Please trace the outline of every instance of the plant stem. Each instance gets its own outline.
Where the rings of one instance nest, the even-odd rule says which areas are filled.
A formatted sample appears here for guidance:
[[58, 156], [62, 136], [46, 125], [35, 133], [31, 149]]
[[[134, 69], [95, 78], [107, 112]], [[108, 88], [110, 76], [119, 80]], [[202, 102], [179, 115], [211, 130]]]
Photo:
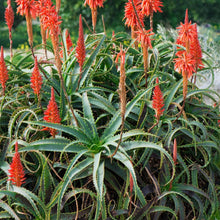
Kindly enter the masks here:
[[58, 71], [59, 79], [60, 77], [61, 86], [63, 90], [65, 98], [66, 98], [67, 102], [72, 114], [75, 121], [77, 128], [78, 126], [78, 122], [74, 112], [73, 107], [72, 107], [69, 99], [68, 96], [65, 86], [64, 81], [61, 70], [62, 67], [60, 58], [59, 53], [59, 45], [58, 36], [57, 34], [53, 34], [51, 35], [53, 47], [54, 48], [55, 60]]
[[148, 81], [147, 83], [148, 77], [148, 46], [143, 45], [142, 49], [143, 47], [143, 55], [144, 67], [145, 81], [145, 86], [147, 89], [148, 85]]

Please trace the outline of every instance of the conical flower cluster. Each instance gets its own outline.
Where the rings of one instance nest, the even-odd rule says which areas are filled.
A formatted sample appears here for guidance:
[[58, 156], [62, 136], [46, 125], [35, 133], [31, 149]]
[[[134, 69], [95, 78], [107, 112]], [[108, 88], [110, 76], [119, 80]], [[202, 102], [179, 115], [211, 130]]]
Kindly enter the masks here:
[[193, 40], [195, 34], [195, 30], [192, 24], [191, 25], [191, 20], [189, 23], [188, 14], [188, 9], [186, 9], [185, 16], [185, 22], [183, 23], [181, 22], [179, 27], [177, 27], [178, 31], [178, 36], [176, 41], [178, 45], [179, 44], [185, 47], [186, 47], [187, 52], [189, 52], [189, 42]]
[[58, 15], [58, 14], [55, 7], [52, 2], [51, 0], [47, 0], [42, 2], [43, 7], [40, 8], [39, 15], [41, 18], [41, 22], [43, 26], [44, 30], [48, 29], [51, 35], [58, 35], [60, 31], [59, 25], [63, 22], [59, 20], [62, 18]]
[[42, 1], [43, 7], [41, 7], [39, 12], [40, 20], [44, 30], [48, 30], [50, 34], [52, 42], [54, 52], [55, 60], [59, 75], [61, 74], [62, 65], [60, 57], [59, 48], [59, 37], [60, 29], [59, 25], [63, 22], [59, 20], [61, 18], [56, 10], [56, 9], [51, 0]]
[[76, 57], [78, 61], [80, 68], [80, 72], [82, 72], [82, 68], [85, 60], [86, 54], [86, 52], [84, 40], [83, 28], [81, 15], [80, 13], [79, 20], [79, 35], [76, 48]]
[[[127, 26], [132, 28], [136, 26], [139, 26], [138, 18], [137, 17], [135, 11], [133, 7], [132, 2], [131, 0], [130, 0], [126, 3], [125, 8], [125, 15], [124, 19], [127, 21], [125, 21], [125, 25], [127, 25]], [[144, 14], [142, 13], [141, 2], [140, 0], [134, 0], [134, 3], [136, 10], [137, 13], [142, 26], [144, 26]]]
[[[156, 85], [153, 93], [153, 97], [152, 106], [154, 109], [156, 113], [155, 116], [158, 122], [160, 118], [163, 113], [164, 109], [163, 110], [164, 104], [164, 102], [163, 95], [160, 89], [159, 85], [157, 85]], [[159, 79], [157, 77], [156, 82], [157, 84], [159, 83]]]
[[8, 5], [5, 11], [5, 20], [9, 30], [10, 33], [14, 22], [14, 13], [11, 5], [11, 1], [9, 0], [7, 1], [7, 5]]
[[196, 24], [192, 25], [190, 20], [189, 22], [188, 15], [188, 10], [187, 8], [185, 15], [185, 20], [184, 25], [182, 22], [181, 25], [176, 29], [178, 29], [178, 33], [177, 44], [181, 45], [185, 47], [185, 50], [181, 50], [176, 53], [177, 58], [175, 60], [174, 58], [176, 72], [177, 71], [182, 74], [183, 78], [183, 96], [184, 100], [183, 104], [182, 111], [184, 106], [187, 94], [187, 90], [188, 80], [193, 74], [193, 73], [197, 72], [198, 68], [202, 69], [204, 66], [202, 62], [202, 51], [199, 42], [198, 37], [197, 28]]
[[[65, 34], [66, 40], [65, 44], [66, 44], [67, 55], [68, 55], [72, 52], [74, 48], [73, 49], [73, 45], [69, 31], [66, 29]], [[61, 42], [60, 53], [60, 57], [63, 58], [63, 54], [64, 52], [63, 47], [64, 49], [63, 42]]]
[[30, 13], [32, 18], [35, 19], [37, 14], [36, 5], [36, 1], [34, 0], [15, 0], [18, 6], [17, 9], [17, 13], [20, 13], [20, 15], [28, 15], [26, 14]]
[[[175, 65], [175, 66], [179, 72], [183, 74], [187, 71], [188, 71], [187, 76], [188, 78], [192, 76], [192, 73], [196, 72], [199, 67], [200, 69], [204, 68], [204, 66], [202, 62], [202, 52], [200, 44], [198, 38], [197, 25], [195, 24], [191, 24], [191, 20], [189, 23], [188, 14], [188, 10], [186, 10], [185, 17], [185, 24], [181, 23], [181, 25], [177, 28], [178, 30], [178, 36], [176, 42], [176, 43], [185, 47], [186, 48], [185, 50], [181, 50], [176, 53], [176, 55], [178, 58], [173, 61], [179, 63]], [[186, 61], [190, 63], [187, 65]], [[182, 61], [182, 66], [181, 63], [181, 59]], [[185, 67], [188, 66], [188, 69]]]
[[0, 63], [0, 82], [2, 86], [3, 90], [3, 94], [5, 94], [6, 84], [6, 83], [8, 79], [8, 73], [7, 68], [5, 63], [4, 58], [3, 46], [1, 46], [1, 50]]
[[181, 72], [183, 76], [186, 75], [188, 79], [189, 78], [192, 76], [193, 72], [195, 72], [195, 60], [194, 60], [192, 55], [191, 54], [186, 52], [187, 51], [183, 51], [180, 56], [179, 54], [178, 57], [179, 58], [174, 59], [175, 63], [175, 68], [180, 74]]
[[[43, 118], [46, 122], [55, 123], [60, 123], [61, 121], [57, 104], [55, 100], [54, 90], [52, 86], [51, 91], [51, 98], [47, 107], [46, 111], [44, 113], [44, 118]], [[51, 128], [47, 127], [41, 130], [48, 130], [54, 138], [57, 133], [56, 129]]]
[[39, 99], [40, 92], [43, 82], [42, 77], [39, 70], [38, 66], [37, 57], [35, 57], [35, 63], [31, 78], [31, 87], [33, 90], [35, 95], [36, 94], [38, 98]]
[[140, 30], [136, 32], [137, 34], [137, 41], [141, 43], [142, 47], [152, 48], [151, 42], [152, 38], [151, 40], [150, 36], [153, 35], [155, 34], [152, 32], [152, 29], [147, 30], [143, 29], [141, 30]]
[[68, 55], [73, 49], [73, 43], [71, 39], [70, 33], [69, 33], [67, 29], [66, 34], [66, 43]]
[[20, 158], [20, 154], [18, 152], [18, 144], [16, 141], [15, 148], [15, 154], [10, 165], [10, 167], [8, 171], [9, 173], [9, 177], [8, 181], [12, 181], [12, 185], [13, 184], [20, 187], [25, 181], [25, 175], [24, 171]]
[[193, 25], [194, 31], [194, 35], [192, 41], [192, 43], [190, 45], [190, 53], [192, 54], [193, 58], [195, 61], [195, 71], [197, 71], [197, 69], [203, 69], [204, 67], [204, 65], [202, 61], [202, 51], [200, 43], [198, 38], [197, 25], [195, 24]]
[[143, 14], [146, 14], [144, 15], [149, 16], [155, 12], [162, 12], [161, 7], [163, 7], [163, 5], [161, 1], [159, 0], [143, 0], [141, 6]]

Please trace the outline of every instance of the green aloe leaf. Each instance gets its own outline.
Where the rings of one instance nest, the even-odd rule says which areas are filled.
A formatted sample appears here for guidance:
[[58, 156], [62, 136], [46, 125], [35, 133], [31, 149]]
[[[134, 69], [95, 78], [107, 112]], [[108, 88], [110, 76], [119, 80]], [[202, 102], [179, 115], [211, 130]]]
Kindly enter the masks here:
[[75, 164], [79, 158], [83, 156], [86, 151], [82, 151], [82, 152], [76, 155], [69, 166], [67, 170], [63, 179], [63, 182], [61, 182], [60, 190], [57, 203], [57, 220], [61, 219], [60, 218], [60, 209], [62, 200], [66, 190], [69, 184], [74, 176], [78, 175], [90, 166], [93, 162], [93, 158], [87, 158], [80, 162], [78, 162], [75, 166]]
[[16, 220], [20, 220], [20, 219], [12, 208], [6, 203], [2, 200], [0, 200], [0, 207], [6, 211], [7, 212], [0, 212], [0, 219], [6, 218], [9, 219], [11, 217], [15, 219]]

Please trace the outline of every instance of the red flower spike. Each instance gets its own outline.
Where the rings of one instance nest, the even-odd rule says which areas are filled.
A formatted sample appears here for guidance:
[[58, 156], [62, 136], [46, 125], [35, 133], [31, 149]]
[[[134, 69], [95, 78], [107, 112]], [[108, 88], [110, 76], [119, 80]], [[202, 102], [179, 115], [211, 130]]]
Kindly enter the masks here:
[[88, 4], [91, 9], [97, 9], [97, 7], [103, 7], [103, 4], [104, 0], [85, 0], [85, 1], [84, 5]]
[[10, 33], [14, 22], [14, 14], [13, 10], [11, 6], [11, 1], [9, 0], [7, 2], [8, 5], [5, 11], [5, 20], [9, 30]]
[[4, 58], [3, 46], [1, 46], [1, 50], [0, 63], [0, 82], [2, 86], [3, 90], [3, 94], [5, 94], [6, 84], [7, 79], [8, 81], [8, 73], [7, 68], [5, 63]]
[[159, 7], [163, 7], [163, 5], [161, 1], [159, 0], [143, 0], [141, 5], [142, 11], [144, 15], [149, 16], [153, 14], [155, 12], [162, 12], [161, 8]]
[[17, 5], [18, 5], [17, 9], [17, 13], [20, 13], [20, 15], [28, 15], [26, 14], [30, 13], [32, 18], [35, 19], [36, 19], [37, 11], [36, 3], [35, 0], [16, 0]]
[[[126, 3], [125, 8], [125, 15], [124, 19], [126, 19], [125, 24], [126, 25], [129, 27], [139, 26], [139, 23], [133, 7], [131, 0], [130, 0]], [[140, 21], [142, 26], [144, 26], [144, 16], [141, 10], [142, 9], [141, 7], [141, 3], [140, 5], [141, 1], [139, 0], [134, 0], [134, 4]]]
[[15, 154], [12, 160], [12, 162], [8, 171], [9, 173], [9, 177], [8, 181], [12, 181], [12, 184], [20, 187], [25, 181], [25, 175], [24, 171], [20, 158], [20, 154], [18, 152], [18, 144], [16, 141], [15, 148]]
[[177, 163], [177, 143], [176, 139], [174, 139], [173, 152], [173, 159], [175, 166]]
[[178, 44], [182, 45], [186, 47], [188, 53], [189, 48], [189, 45], [188, 45], [190, 41], [192, 41], [195, 35], [195, 30], [192, 24], [191, 25], [191, 20], [189, 23], [188, 18], [188, 9], [186, 9], [185, 18], [185, 22], [183, 25], [182, 21], [179, 27], [176, 28], [179, 30], [178, 33], [177, 44]]
[[42, 77], [39, 70], [38, 66], [37, 57], [35, 57], [35, 63], [31, 78], [31, 87], [33, 90], [35, 95], [36, 94], [38, 97], [39, 99], [40, 91], [41, 87], [43, 83]]
[[67, 51], [70, 52], [71, 52], [71, 47], [73, 47], [73, 45], [70, 34], [67, 29], [66, 34], [66, 39]]
[[151, 40], [150, 36], [155, 34], [152, 31], [151, 33], [152, 29], [147, 30], [143, 29], [144, 30], [140, 30], [136, 32], [137, 34], [137, 41], [141, 43], [142, 47], [147, 47], [148, 49], [148, 47], [152, 48], [151, 42], [152, 38]]
[[[164, 102], [163, 95], [160, 89], [159, 85], [157, 85], [156, 85], [153, 93], [153, 97], [152, 106], [154, 109], [156, 113], [155, 118], [159, 121], [160, 118], [163, 113], [164, 109], [163, 108], [164, 106]], [[159, 79], [157, 77], [156, 82], [157, 84], [159, 83]]]
[[[54, 123], [58, 123], [58, 125], [61, 121], [57, 104], [55, 100], [54, 90], [52, 86], [51, 91], [51, 98], [47, 107], [46, 111], [44, 113], [44, 117], [43, 119], [47, 122]], [[48, 130], [53, 137], [54, 138], [57, 133], [56, 129], [51, 128], [47, 127], [41, 130]]]
[[194, 37], [190, 44], [190, 53], [192, 54], [193, 58], [195, 61], [195, 69], [197, 72], [197, 69], [203, 69], [204, 67], [204, 65], [202, 61], [202, 52], [200, 44], [198, 37], [197, 26], [196, 24], [193, 25], [194, 31]]
[[46, 0], [48, 1], [43, 1], [43, 6], [44, 7], [40, 8], [39, 14], [41, 18], [41, 22], [43, 26], [44, 30], [49, 29], [50, 34], [53, 35], [58, 35], [60, 31], [59, 25], [63, 22], [59, 20], [62, 18], [58, 15], [58, 14], [55, 7], [52, 3], [51, 0]]
[[[67, 29], [65, 32], [66, 40], [66, 44], [67, 52], [68, 56], [73, 50], [73, 45], [70, 34]], [[60, 53], [60, 57], [63, 58], [63, 48], [62, 50], [63, 46], [63, 44], [61, 41], [61, 46], [60, 50], [61, 48]]]
[[76, 57], [78, 61], [80, 68], [80, 72], [82, 72], [83, 63], [84, 63], [86, 55], [86, 51], [84, 41], [83, 27], [82, 22], [81, 14], [80, 13], [79, 20], [79, 35], [76, 48]]
[[191, 54], [186, 52], [187, 51], [184, 51], [180, 54], [178, 54], [178, 58], [174, 59], [175, 64], [175, 68], [180, 74], [181, 72], [183, 76], [186, 75], [187, 79], [190, 78], [195, 71], [195, 65], [196, 61], [194, 60], [192, 55]]

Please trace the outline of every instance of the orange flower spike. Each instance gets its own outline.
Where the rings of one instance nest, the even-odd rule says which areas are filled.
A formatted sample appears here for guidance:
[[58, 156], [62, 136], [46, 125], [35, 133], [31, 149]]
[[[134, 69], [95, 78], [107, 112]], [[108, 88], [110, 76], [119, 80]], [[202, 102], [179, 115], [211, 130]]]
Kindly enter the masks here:
[[[153, 97], [152, 106], [154, 109], [156, 113], [155, 118], [156, 116], [156, 118], [158, 122], [160, 118], [163, 113], [164, 109], [163, 110], [164, 104], [164, 102], [163, 95], [160, 89], [159, 85], [157, 85], [156, 85], [153, 93]], [[159, 83], [159, 79], [157, 77], [156, 82], [157, 84]]]
[[184, 77], [184, 75], [188, 78], [186, 79], [190, 78], [195, 71], [195, 62], [196, 62], [193, 58], [193, 56], [185, 51], [183, 51], [179, 56], [178, 54], [178, 58], [174, 59], [175, 64], [175, 68], [180, 74], [181, 72]]
[[[46, 111], [44, 113], [44, 117], [43, 119], [47, 122], [54, 123], [58, 123], [58, 125], [61, 121], [57, 104], [55, 100], [54, 90], [52, 86], [51, 91], [51, 98], [47, 107]], [[57, 133], [56, 129], [45, 127], [47, 128], [41, 129], [44, 130], [48, 130], [53, 137], [54, 138]]]
[[5, 11], [5, 20], [9, 30], [10, 33], [14, 22], [14, 14], [11, 4], [11, 0], [8, 0], [7, 3], [8, 6], [7, 7]]
[[82, 72], [82, 68], [85, 60], [86, 54], [86, 52], [84, 40], [83, 28], [81, 15], [80, 13], [79, 20], [79, 35], [76, 48], [76, 57], [78, 61], [80, 68], [80, 72]]
[[159, 8], [163, 6], [163, 5], [161, 1], [159, 0], [143, 0], [142, 3], [141, 8], [142, 6], [142, 13], [147, 16], [150, 16], [150, 28], [153, 29], [153, 13], [156, 12], [162, 12], [161, 8]]
[[194, 31], [194, 37], [192, 41], [191, 40], [190, 49], [190, 53], [192, 54], [193, 58], [195, 61], [195, 71], [197, 71], [197, 69], [203, 69], [204, 67], [204, 65], [202, 61], [202, 51], [198, 37], [197, 26], [196, 24], [193, 25]]
[[177, 142], [175, 137], [174, 141], [173, 150], [173, 159], [175, 166], [177, 163]]
[[12, 61], [13, 52], [12, 51], [12, 34], [11, 32], [14, 21], [14, 14], [11, 4], [11, 0], [7, 0], [7, 5], [8, 5], [5, 11], [5, 20], [9, 30], [9, 34], [10, 48], [10, 55]]
[[191, 25], [191, 20], [189, 23], [188, 16], [188, 9], [186, 9], [185, 18], [185, 22], [183, 25], [182, 21], [179, 27], [176, 28], [179, 30], [178, 33], [177, 44], [178, 44], [182, 45], [186, 47], [187, 52], [189, 52], [189, 45], [190, 41], [192, 41], [194, 37], [195, 33], [195, 28], [194, 30], [192, 23]]
[[10, 165], [10, 167], [8, 171], [9, 173], [9, 177], [8, 181], [12, 181], [12, 184], [20, 187], [25, 181], [25, 175], [24, 171], [20, 158], [20, 154], [18, 152], [18, 144], [16, 141], [15, 148], [15, 152], [14, 156]]
[[30, 12], [32, 18], [35, 19], [36, 19], [37, 11], [36, 3], [35, 0], [16, 0], [17, 5], [18, 5], [17, 9], [17, 13], [20, 13], [21, 16], [26, 15]]
[[49, 29], [50, 34], [53, 35], [58, 35], [60, 31], [59, 25], [63, 22], [59, 20], [61, 19], [61, 18], [56, 11], [55, 7], [52, 3], [51, 0], [48, 0], [44, 2], [43, 1], [44, 5], [40, 10], [39, 14], [41, 18], [41, 21], [43, 25], [44, 30]]
[[66, 34], [66, 39], [67, 51], [70, 52], [71, 52], [71, 47], [72, 49], [73, 45], [70, 34], [67, 29]]
[[5, 95], [6, 83], [8, 79], [8, 73], [7, 68], [5, 63], [4, 58], [3, 46], [1, 46], [1, 50], [0, 63], [0, 82], [2, 86], [3, 91], [3, 95], [4, 93]]
[[[66, 43], [67, 53], [69, 56], [70, 52], [74, 51], [73, 50], [73, 45], [70, 34], [67, 29], [65, 32], [66, 39]], [[63, 58], [63, 44], [61, 41], [60, 53], [60, 57]]]
[[137, 34], [137, 41], [141, 43], [142, 47], [152, 48], [151, 42], [152, 38], [151, 40], [150, 36], [153, 35], [155, 34], [152, 32], [152, 29], [147, 30], [143, 29], [141, 30], [140, 30], [136, 32]]
[[35, 95], [36, 94], [38, 98], [39, 100], [40, 90], [41, 89], [43, 82], [42, 77], [39, 70], [38, 66], [37, 57], [35, 57], [35, 63], [31, 78], [31, 87], [33, 90]]
[[143, 14], [147, 16], [149, 16], [155, 12], [162, 12], [161, 7], [163, 7], [163, 5], [161, 1], [159, 0], [143, 0], [142, 3], [141, 7], [142, 9]]
[[[131, 0], [130, 0], [126, 3], [125, 8], [125, 15], [124, 19], [126, 19], [125, 24], [126, 25], [129, 27], [134, 28], [135, 26], [139, 26], [139, 23], [133, 7]], [[134, 0], [134, 4], [142, 26], [144, 26], [144, 16], [141, 10], [142, 9], [141, 7], [141, 3], [140, 5], [141, 1], [139, 0]]]

